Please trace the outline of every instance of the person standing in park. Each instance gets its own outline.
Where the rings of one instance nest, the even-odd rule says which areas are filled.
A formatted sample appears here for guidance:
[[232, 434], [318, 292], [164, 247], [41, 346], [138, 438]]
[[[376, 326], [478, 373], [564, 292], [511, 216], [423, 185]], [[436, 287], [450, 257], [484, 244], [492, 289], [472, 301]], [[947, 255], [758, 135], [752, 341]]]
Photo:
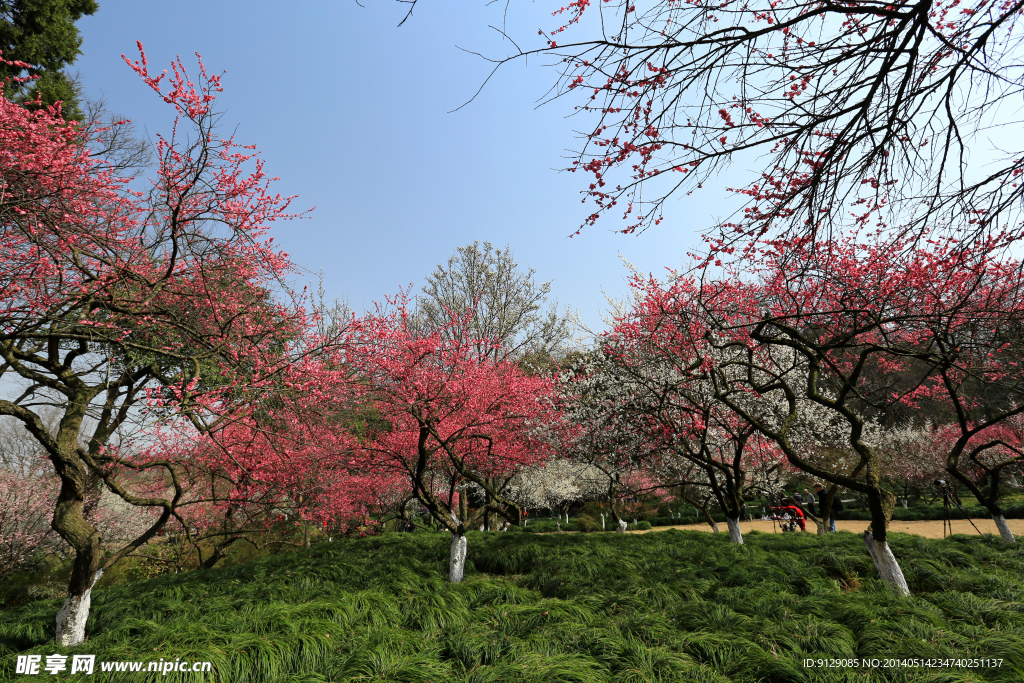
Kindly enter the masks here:
[[818, 512], [815, 506], [816, 502], [815, 496], [812, 492], [805, 488], [804, 491], [804, 500], [807, 507], [811, 514], [817, 515]]
[[[828, 523], [830, 532], [835, 532], [835, 523], [836, 513], [843, 511], [843, 504], [837, 492], [833, 496], [832, 504], [829, 511], [829, 518]], [[820, 500], [824, 502], [826, 493], [821, 483], [815, 483], [813, 486]]]

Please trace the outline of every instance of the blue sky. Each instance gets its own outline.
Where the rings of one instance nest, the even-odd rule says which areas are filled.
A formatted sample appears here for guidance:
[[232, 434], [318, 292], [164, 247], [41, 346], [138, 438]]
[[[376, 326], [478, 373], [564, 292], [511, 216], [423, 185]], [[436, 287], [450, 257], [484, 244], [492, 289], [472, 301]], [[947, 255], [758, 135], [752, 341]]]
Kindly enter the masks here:
[[[328, 297], [348, 298], [357, 311], [411, 283], [418, 289], [424, 276], [461, 246], [476, 240], [511, 246], [521, 266], [535, 268], [539, 280], [550, 280], [560, 304], [577, 308], [584, 323], [597, 328], [603, 291], [621, 297], [626, 290], [620, 254], [647, 273], [678, 265], [714, 217], [714, 194], [670, 202], [662, 225], [636, 237], [611, 232], [625, 226], [611, 216], [570, 239], [590, 209], [580, 203], [585, 176], [559, 172], [578, 131], [594, 122], [568, 117], [575, 103], [565, 100], [535, 108], [558, 74], [537, 60], [504, 66], [470, 105], [448, 114], [472, 96], [491, 70], [485, 61], [455, 46], [495, 56], [506, 55], [511, 46], [487, 25], [502, 25], [504, 2], [421, 0], [411, 20], [396, 28], [406, 6], [389, 0], [332, 0], [300, 3], [172, 0], [101, 0], [99, 12], [80, 21], [83, 53], [75, 64], [86, 96], [104, 96], [112, 110], [133, 120], [148, 137], [169, 130], [172, 112], [121, 60], [122, 53], [137, 59], [135, 40], [144, 42], [152, 71], [163, 70], [177, 54], [192, 68], [198, 51], [211, 72], [225, 72], [220, 103], [225, 134], [235, 129], [237, 142], [259, 145], [271, 176], [280, 176], [277, 192], [298, 195], [295, 208], [317, 207], [308, 219], [279, 224], [272, 234], [311, 280], [322, 269]], [[538, 28], [557, 28], [556, 2], [511, 3], [508, 31], [523, 47], [536, 47]]]

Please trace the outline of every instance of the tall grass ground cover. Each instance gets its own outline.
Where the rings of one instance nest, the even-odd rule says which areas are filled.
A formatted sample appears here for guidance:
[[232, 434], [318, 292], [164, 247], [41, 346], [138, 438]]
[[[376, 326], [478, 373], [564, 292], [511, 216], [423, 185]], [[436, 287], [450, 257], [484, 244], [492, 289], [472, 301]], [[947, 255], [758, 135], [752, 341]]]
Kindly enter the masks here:
[[[97, 590], [84, 644], [67, 650], [52, 646], [54, 601], [39, 601], [0, 613], [0, 680], [14, 680], [14, 654], [89, 653], [101, 660], [191, 659], [214, 662], [214, 681], [429, 681], [706, 682], [963, 681], [1020, 682], [1024, 674], [1024, 552], [995, 538], [958, 536], [939, 541], [894, 534], [893, 549], [902, 560], [913, 595], [901, 598], [875, 579], [860, 537], [843, 533], [825, 536], [748, 534], [746, 545], [730, 544], [725, 536], [671, 530], [642, 536], [611, 534], [473, 534], [474, 553], [462, 584], [445, 581], [448, 546], [441, 534], [397, 534], [327, 543], [229, 568], [174, 575]], [[804, 658], [866, 658], [1004, 658], [999, 669], [807, 669], [801, 663]], [[127, 673], [80, 676], [81, 680], [198, 681], [200, 675]]]

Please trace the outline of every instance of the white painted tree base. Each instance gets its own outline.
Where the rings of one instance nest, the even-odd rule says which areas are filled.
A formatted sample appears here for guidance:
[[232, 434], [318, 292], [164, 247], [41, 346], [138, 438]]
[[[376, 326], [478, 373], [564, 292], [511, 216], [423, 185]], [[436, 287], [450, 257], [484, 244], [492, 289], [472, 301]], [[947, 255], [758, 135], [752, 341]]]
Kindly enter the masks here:
[[463, 578], [465, 561], [467, 553], [467, 538], [463, 535], [453, 533], [450, 550], [449, 575], [449, 581], [452, 583], [459, 583]]
[[1015, 538], [1006, 521], [1002, 515], [992, 517], [1003, 541], [1007, 543], [1015, 543]]
[[744, 543], [738, 519], [727, 518], [726, 520], [729, 532], [730, 542], [740, 544]]
[[65, 647], [71, 647], [81, 644], [85, 639], [85, 630], [91, 607], [91, 590], [102, 575], [102, 571], [98, 571], [90, 587], [82, 595], [76, 596], [68, 595], [56, 618], [56, 631], [55, 641], [58, 646]]
[[872, 558], [881, 579], [885, 582], [890, 584], [903, 595], [910, 595], [909, 587], [898, 563], [887, 543], [875, 541], [871, 532], [866, 530], [864, 540], [868, 551]]

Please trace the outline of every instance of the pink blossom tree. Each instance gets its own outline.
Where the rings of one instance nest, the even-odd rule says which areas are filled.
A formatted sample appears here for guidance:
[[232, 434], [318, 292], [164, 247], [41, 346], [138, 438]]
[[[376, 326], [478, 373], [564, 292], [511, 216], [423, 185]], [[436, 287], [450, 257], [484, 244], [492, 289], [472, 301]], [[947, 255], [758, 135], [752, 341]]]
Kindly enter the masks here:
[[59, 550], [60, 540], [49, 526], [57, 494], [58, 482], [35, 476], [25, 476], [0, 468], [0, 581], [14, 573], [30, 567], [41, 554]]
[[[898, 249], [882, 238], [871, 240], [865, 237], [836, 241], [789, 240], [777, 242], [746, 263], [746, 273], [718, 283], [708, 283], [700, 297], [718, 336], [714, 346], [741, 351], [733, 363], [746, 371], [737, 376], [718, 373], [719, 397], [779, 444], [790, 463], [813, 476], [865, 495], [873, 519], [866, 543], [882, 578], [906, 592], [906, 583], [885, 538], [896, 497], [883, 486], [883, 451], [872, 437], [871, 412], [883, 412], [896, 404], [913, 405], [922, 399], [945, 401], [966, 415], [972, 383], [998, 381], [1009, 396], [1016, 392], [1016, 379], [996, 352], [1005, 345], [1000, 328], [1021, 316], [1019, 267], [1000, 256], [1004, 243], [998, 240], [960, 244], [952, 240], [932, 239], [924, 247], [905, 243]], [[855, 458], [851, 468], [836, 468], [808, 457], [794, 440], [803, 400], [823, 407], [844, 433], [844, 440]], [[779, 397], [783, 410], [776, 416], [758, 416], [740, 400], [751, 394]], [[975, 434], [1019, 413], [1016, 401], [1008, 400], [1004, 406], [968, 427], [964, 434]], [[760, 278], [751, 283], [750, 271]]]
[[[496, 341], [475, 339], [465, 330], [473, 311], [455, 313], [434, 329], [420, 330], [410, 316], [405, 297], [400, 295], [389, 308], [352, 322], [346, 341], [344, 363], [354, 376], [345, 386], [352, 402], [372, 408], [387, 427], [356, 442], [346, 464], [352, 469], [404, 478], [435, 521], [451, 533], [449, 580], [461, 582], [467, 549], [466, 532], [488, 513], [498, 515], [515, 525], [519, 520], [519, 506], [497, 485], [521, 467], [537, 464], [550, 455], [541, 431], [555, 412], [550, 379], [526, 376], [514, 363], [496, 358], [489, 346]], [[468, 507], [467, 488], [471, 483], [486, 494], [486, 503], [473, 511]]]
[[1006, 418], [1006, 410], [978, 418], [977, 422], [957, 422], [935, 431], [932, 435], [933, 448], [944, 456], [945, 471], [974, 495], [980, 505], [986, 508], [991, 515], [1003, 541], [1013, 544], [1016, 540], [1004, 517], [1001, 503], [1004, 493], [1003, 486], [1007, 476], [1019, 471], [1024, 463], [1024, 435], [1022, 414], [1012, 405]]
[[[221, 81], [202, 67], [194, 82], [177, 59], [171, 77], [150, 75], [144, 52], [140, 61], [128, 63], [178, 115], [173, 134], [156, 142], [157, 167], [148, 193], [138, 193], [93, 155], [78, 125], [64, 122], [53, 107], [30, 111], [0, 98], [0, 355], [5, 397], [0, 400], [0, 413], [20, 421], [43, 449], [60, 481], [51, 526], [72, 549], [75, 558], [65, 602], [56, 619], [56, 641], [67, 647], [83, 641], [93, 585], [106, 568], [150, 540], [173, 516], [187, 485], [175, 460], [140, 455], [119, 445], [124, 432], [153, 418], [183, 417], [201, 434], [227, 423], [299, 356], [316, 344], [305, 340], [306, 314], [292, 301], [278, 302], [274, 296], [287, 293], [280, 280], [290, 269], [286, 254], [275, 250], [266, 233], [271, 222], [288, 217], [289, 199], [275, 194], [254, 150], [218, 136], [214, 103]], [[85, 517], [90, 476], [98, 477], [107, 489], [131, 505], [157, 511], [146, 529], [117, 551], [104, 555], [101, 531]], [[37, 409], [38, 403], [55, 403], [61, 413], [56, 431], [50, 433]], [[145, 491], [132, 488], [136, 481], [147, 481]]]

